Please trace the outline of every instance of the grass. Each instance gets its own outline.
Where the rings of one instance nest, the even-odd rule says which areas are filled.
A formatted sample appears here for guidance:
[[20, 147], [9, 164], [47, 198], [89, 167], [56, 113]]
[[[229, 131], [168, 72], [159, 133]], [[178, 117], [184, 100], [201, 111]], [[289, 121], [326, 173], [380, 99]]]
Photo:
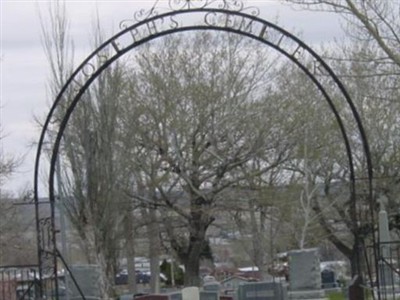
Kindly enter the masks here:
[[345, 300], [345, 297], [342, 292], [333, 292], [328, 294], [328, 299], [331, 300]]
[[[327, 295], [329, 300], [346, 300], [345, 295], [344, 297], [343, 293], [339, 292], [332, 292]], [[366, 299], [371, 300], [373, 299], [371, 295], [367, 294], [366, 297]], [[396, 297], [396, 300], [400, 300], [400, 298]]]

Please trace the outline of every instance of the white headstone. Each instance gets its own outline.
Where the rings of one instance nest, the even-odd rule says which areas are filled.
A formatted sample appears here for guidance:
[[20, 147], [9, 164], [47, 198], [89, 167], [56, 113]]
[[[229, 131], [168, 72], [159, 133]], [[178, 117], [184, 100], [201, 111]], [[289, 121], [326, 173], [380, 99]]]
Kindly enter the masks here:
[[380, 248], [381, 246], [381, 253], [383, 258], [388, 258], [390, 254], [390, 251], [388, 243], [390, 242], [390, 237], [389, 224], [388, 217], [387, 213], [385, 209], [385, 205], [387, 204], [387, 199], [385, 196], [381, 196], [378, 201], [379, 201], [380, 205], [380, 210], [378, 218], [379, 220], [379, 242], [381, 243]]
[[[380, 209], [378, 217], [379, 225], [379, 232], [380, 254], [383, 259], [390, 262], [391, 261], [390, 254], [390, 240], [391, 242], [390, 234], [388, 216], [385, 206], [387, 205], [388, 201], [387, 197], [383, 195], [378, 200], [380, 205]], [[379, 261], [379, 280], [381, 286], [392, 286], [394, 283], [394, 279], [395, 275], [393, 271], [390, 266], [385, 261]]]
[[185, 287], [187, 288], [183, 288], [181, 292], [182, 292], [182, 300], [200, 300], [199, 289], [198, 287]]

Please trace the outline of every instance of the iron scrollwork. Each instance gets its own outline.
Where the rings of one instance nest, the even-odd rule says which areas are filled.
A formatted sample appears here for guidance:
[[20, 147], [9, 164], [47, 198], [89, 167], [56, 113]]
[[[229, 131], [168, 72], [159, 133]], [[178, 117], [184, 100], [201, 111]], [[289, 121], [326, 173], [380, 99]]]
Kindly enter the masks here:
[[52, 229], [51, 218], [49, 217], [45, 217], [47, 218], [40, 219], [39, 222], [40, 233], [41, 235], [42, 249], [51, 249], [52, 245], [51, 240]]
[[204, 8], [210, 4], [210, 2], [215, 2], [215, 0], [169, 0], [169, 8], [174, 11], [176, 10], [193, 9]]
[[249, 7], [245, 6], [244, 2], [240, 0], [169, 0], [169, 7], [171, 11], [190, 9], [201, 9], [211, 7], [226, 10], [236, 11], [240, 12], [249, 11], [253, 14], [258, 15], [260, 11], [255, 7]]
[[260, 13], [259, 8], [252, 6], [246, 6], [244, 2], [240, 0], [168, 0], [168, 8], [164, 8], [158, 7], [159, 0], [157, 0], [151, 9], [142, 9], [134, 12], [132, 19], [128, 19], [120, 22], [120, 28], [125, 29], [132, 25], [146, 20], [150, 18], [155, 17], [160, 14], [161, 9], [163, 12], [172, 11], [179, 11], [200, 9], [211, 8], [246, 13], [255, 16], [259, 16]]

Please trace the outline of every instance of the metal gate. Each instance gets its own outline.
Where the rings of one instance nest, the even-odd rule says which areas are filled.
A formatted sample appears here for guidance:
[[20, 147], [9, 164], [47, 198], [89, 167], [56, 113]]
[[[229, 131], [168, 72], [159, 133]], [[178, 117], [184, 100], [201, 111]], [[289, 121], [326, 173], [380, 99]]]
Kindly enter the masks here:
[[[356, 234], [354, 244], [355, 249], [363, 249], [362, 224], [356, 223], [358, 210], [356, 205], [357, 191], [354, 163], [355, 151], [346, 127], [351, 126], [358, 129], [358, 139], [362, 144], [366, 165], [366, 195], [370, 207], [369, 222], [374, 222], [375, 218], [372, 184], [373, 175], [368, 142], [358, 113], [354, 104], [342, 83], [323, 59], [307, 45], [295, 36], [276, 25], [259, 17], [259, 10], [255, 7], [247, 7], [239, 0], [169, 0], [169, 5], [165, 9], [155, 6], [147, 11], [142, 10], [134, 14], [134, 19], [121, 22], [121, 31], [110, 38], [89, 55], [73, 73], [55, 99], [44, 124], [38, 144], [35, 166], [34, 183], [39, 266], [38, 272], [40, 283], [38, 292], [42, 300], [49, 291], [55, 291], [54, 298], [59, 300], [59, 267], [62, 263], [68, 272], [68, 267], [57, 248], [58, 225], [55, 219], [55, 204], [57, 200], [55, 184], [55, 173], [61, 141], [68, 122], [83, 94], [101, 73], [121, 57], [138, 46], [154, 39], [178, 32], [202, 30], [209, 30], [227, 32], [249, 37], [268, 47], [272, 48], [288, 59], [306, 74], [323, 96], [331, 110], [340, 130], [348, 160], [349, 170], [349, 181], [352, 204], [351, 208], [354, 219], [353, 229]], [[48, 202], [42, 202], [39, 190], [39, 175], [45, 169], [49, 179]], [[352, 124], [346, 124], [338, 108], [338, 104], [345, 104], [352, 117]], [[356, 257], [357, 265], [353, 273], [363, 275], [362, 264], [363, 256], [361, 252]], [[45, 147], [51, 151], [50, 167], [46, 167], [44, 155]], [[377, 266], [377, 261], [373, 259], [368, 263]], [[55, 110], [62, 111], [60, 121], [60, 114], [55, 115]], [[374, 246], [372, 257], [376, 257], [376, 250]], [[375, 247], [375, 238], [373, 234], [372, 239]], [[47, 205], [51, 209], [41, 209]], [[45, 280], [50, 277], [54, 280]]]

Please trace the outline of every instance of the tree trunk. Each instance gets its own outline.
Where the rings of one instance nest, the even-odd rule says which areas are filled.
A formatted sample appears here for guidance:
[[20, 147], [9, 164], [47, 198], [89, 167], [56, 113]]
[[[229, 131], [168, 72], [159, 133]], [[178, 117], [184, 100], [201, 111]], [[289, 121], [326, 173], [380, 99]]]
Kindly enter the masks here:
[[107, 270], [107, 262], [105, 257], [103, 251], [99, 250], [96, 254], [97, 265], [100, 267], [99, 282], [100, 298], [105, 300], [109, 300], [113, 299], [114, 293], [112, 284], [109, 279], [108, 274], [106, 274], [105, 270]]
[[361, 276], [362, 267], [361, 262], [363, 258], [362, 248], [360, 246], [362, 245], [360, 235], [357, 230], [352, 230], [354, 240], [353, 247], [350, 247], [343, 242], [335, 233], [335, 230], [329, 224], [322, 214], [322, 210], [318, 201], [317, 200], [313, 208], [316, 214], [320, 216], [318, 219], [321, 226], [324, 229], [328, 236], [329, 241], [344, 255], [348, 258], [351, 266], [351, 276], [353, 277], [357, 275]]
[[160, 261], [159, 257], [161, 244], [160, 245], [159, 232], [156, 211], [155, 209], [148, 209], [142, 208], [141, 212], [144, 217], [148, 222], [146, 226], [147, 228], [147, 233], [149, 240], [150, 271], [151, 275], [150, 282], [150, 289], [152, 293], [159, 293], [160, 289]]
[[109, 279], [107, 272], [108, 267], [106, 259], [104, 254], [103, 247], [96, 236], [96, 229], [93, 228], [93, 226], [86, 226], [86, 238], [85, 242], [87, 247], [86, 248], [91, 250], [93, 259], [93, 263], [99, 267], [99, 277], [98, 286], [101, 299], [108, 300], [112, 298], [110, 298], [113, 294], [112, 284]]
[[[185, 269], [184, 280], [184, 286], [200, 286], [200, 279], [199, 275], [200, 267], [200, 258], [206, 244], [205, 232], [206, 232], [207, 225], [199, 220], [196, 221], [196, 219], [191, 221], [190, 229], [191, 231], [189, 238], [189, 245], [186, 254], [186, 258], [183, 259]], [[181, 260], [183, 256], [181, 252]]]
[[160, 261], [159, 257], [160, 251], [160, 246], [159, 231], [156, 212], [153, 208], [149, 212], [151, 222], [149, 225], [149, 231], [150, 247], [149, 251], [150, 255], [150, 265], [151, 277], [150, 286], [151, 292], [156, 294], [160, 292]]
[[184, 264], [185, 269], [184, 280], [184, 286], [188, 287], [189, 286], [200, 286], [200, 279], [199, 275], [200, 265], [200, 255], [196, 253], [199, 251], [191, 251], [191, 253], [189, 253], [188, 257]]
[[126, 243], [126, 257], [127, 261], [128, 281], [128, 288], [130, 293], [136, 293], [137, 289], [136, 281], [135, 262], [135, 252], [134, 237], [135, 235], [133, 225], [133, 218], [132, 214], [129, 209], [125, 218], [125, 223], [126, 237], [125, 235]]
[[261, 231], [263, 227], [261, 223], [265, 221], [260, 218], [260, 225], [257, 224], [256, 209], [254, 201], [250, 199], [249, 203], [250, 221], [252, 233], [253, 234], [252, 241], [252, 258], [254, 265], [258, 267], [262, 277], [265, 277], [266, 271], [264, 265], [264, 261], [265, 249], [262, 242], [263, 239]]

